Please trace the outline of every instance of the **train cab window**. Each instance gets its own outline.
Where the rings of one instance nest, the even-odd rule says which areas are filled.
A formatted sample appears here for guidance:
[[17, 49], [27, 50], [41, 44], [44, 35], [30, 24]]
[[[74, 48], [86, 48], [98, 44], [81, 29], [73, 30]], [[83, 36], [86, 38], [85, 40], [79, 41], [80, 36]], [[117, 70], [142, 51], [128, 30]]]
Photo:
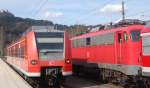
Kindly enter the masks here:
[[124, 39], [125, 43], [128, 39], [128, 36], [126, 32], [123, 33]]
[[39, 57], [39, 59], [44, 60], [55, 60], [53, 59], [57, 60], [55, 59], [59, 60], [64, 58], [64, 32], [54, 32], [48, 33], [44, 32], [42, 33], [36, 33], [37, 46]]
[[86, 38], [86, 45], [90, 45], [91, 41], [91, 38]]
[[140, 31], [138, 30], [133, 30], [135, 31], [131, 31], [130, 34], [131, 40], [135, 42], [140, 40]]
[[121, 43], [122, 37], [121, 38], [121, 33], [118, 33], [118, 42]]

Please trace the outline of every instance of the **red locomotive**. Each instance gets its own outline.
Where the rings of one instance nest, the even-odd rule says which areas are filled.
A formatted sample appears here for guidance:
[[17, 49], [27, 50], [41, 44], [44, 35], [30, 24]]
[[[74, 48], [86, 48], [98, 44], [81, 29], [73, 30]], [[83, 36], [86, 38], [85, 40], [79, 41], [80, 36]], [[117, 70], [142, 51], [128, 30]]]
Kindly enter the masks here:
[[[131, 82], [131, 84], [135, 83], [134, 87], [137, 88], [150, 88], [150, 81], [148, 78], [150, 75], [150, 46], [150, 36], [149, 38], [150, 32], [150, 27], [143, 30], [146, 30], [141, 33], [144, 27], [143, 25], [127, 25], [123, 27], [114, 28], [110, 30], [105, 30], [94, 32], [87, 33], [82, 35], [71, 38], [71, 44], [72, 50], [71, 48], [72, 54], [73, 72], [77, 74], [81, 73], [84, 74], [88, 74], [91, 76], [93, 75], [100, 79], [107, 81], [115, 82], [123, 84], [125, 86], [129, 87]], [[142, 35], [142, 39], [141, 40], [140, 34]], [[144, 33], [147, 32], [149, 33]]]
[[70, 47], [70, 41], [66, 32], [59, 31], [55, 30], [50, 30], [49, 26], [32, 26], [18, 41], [14, 42], [10, 45], [7, 48], [7, 62], [12, 66], [18, 71], [25, 76], [29, 78], [39, 78], [43, 80], [45, 80], [50, 84], [52, 84], [52, 82], [57, 79], [51, 80], [52, 77], [61, 77], [63, 74], [64, 76], [71, 75], [72, 73], [71, 63], [70, 56], [71, 58]]

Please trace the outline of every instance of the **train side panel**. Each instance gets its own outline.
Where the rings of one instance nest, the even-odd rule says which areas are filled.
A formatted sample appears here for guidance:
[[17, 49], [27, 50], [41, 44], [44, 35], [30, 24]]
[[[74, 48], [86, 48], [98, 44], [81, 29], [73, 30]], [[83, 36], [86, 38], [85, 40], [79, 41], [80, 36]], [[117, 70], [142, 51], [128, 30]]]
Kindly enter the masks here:
[[64, 45], [65, 51], [64, 49], [65, 54], [64, 52], [65, 63], [63, 69], [63, 74], [64, 76], [71, 75], [72, 75], [72, 66], [71, 53], [71, 40], [70, 42], [69, 37], [67, 33], [68, 32], [65, 32], [64, 39]]
[[[27, 40], [26, 48], [27, 46], [26, 51], [26, 58], [28, 61], [28, 72], [32, 74], [34, 71], [34, 74], [39, 75], [41, 74], [39, 73], [40, 71], [39, 63], [38, 54], [36, 41], [34, 32], [29, 32], [26, 37], [27, 38], [26, 42]], [[34, 62], [38, 64], [33, 65], [31, 62], [32, 61], [36, 61]]]
[[114, 44], [110, 45], [106, 45], [92, 46], [87, 48], [87, 52], [86, 52], [88, 56], [88, 62], [92, 63], [96, 63], [99, 64], [97, 63], [105, 64], [103, 63], [115, 64], [115, 57], [114, 59], [115, 55], [114, 48]]
[[28, 58], [27, 60], [25, 56], [26, 50], [26, 38], [25, 37], [23, 38], [18, 42], [15, 43], [11, 45], [7, 48], [7, 62], [15, 68], [17, 69], [15, 70], [23, 71], [21, 72], [27, 73], [28, 69]]

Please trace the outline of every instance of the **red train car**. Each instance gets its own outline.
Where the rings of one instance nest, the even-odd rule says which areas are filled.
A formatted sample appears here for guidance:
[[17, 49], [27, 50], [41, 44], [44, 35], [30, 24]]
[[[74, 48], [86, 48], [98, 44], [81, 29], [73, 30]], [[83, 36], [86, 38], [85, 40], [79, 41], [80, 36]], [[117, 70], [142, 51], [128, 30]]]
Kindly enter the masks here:
[[[105, 30], [94, 32], [88, 33], [78, 36], [72, 38], [71, 41], [72, 48], [71, 51], [72, 51], [73, 69], [74, 73], [85, 73], [90, 75], [91, 76], [93, 75], [100, 78], [101, 79], [107, 81], [111, 81], [116, 80], [114, 81], [119, 81], [119, 83], [124, 84], [129, 86], [128, 82], [131, 82], [131, 80], [136, 83], [137, 83], [136, 87], [137, 88], [146, 88], [150, 88], [150, 83], [149, 79], [142, 78], [148, 75], [143, 73], [147, 72], [150, 73], [149, 65], [150, 66], [149, 60], [150, 50], [148, 46], [147, 48], [147, 44], [149, 47], [150, 43], [149, 40], [149, 33], [144, 33], [142, 34], [143, 40], [144, 38], [143, 43], [142, 43], [140, 35], [144, 27], [143, 25], [127, 25], [124, 27], [120, 27], [109, 30]], [[150, 33], [150, 30], [145, 31]], [[148, 37], [145, 38], [145, 34]], [[130, 80], [128, 79], [133, 78]], [[141, 84], [138, 83], [139, 81]]]
[[142, 41], [142, 54], [141, 52], [142, 56], [142, 63], [141, 63], [143, 67], [142, 68], [142, 74], [145, 76], [150, 76], [150, 23], [148, 23], [144, 28], [142, 31], [141, 35]]
[[31, 78], [42, 78], [50, 81], [51, 82], [48, 78], [51, 78], [51, 76], [58, 76], [65, 75], [63, 76], [71, 75], [72, 73], [71, 63], [70, 56], [71, 56], [70, 49], [70, 41], [66, 32], [59, 31], [55, 30], [51, 30], [47, 27], [49, 26], [34, 26], [30, 28], [29, 31], [24, 34], [18, 41], [14, 42], [10, 45], [7, 48], [7, 62], [25, 76]]

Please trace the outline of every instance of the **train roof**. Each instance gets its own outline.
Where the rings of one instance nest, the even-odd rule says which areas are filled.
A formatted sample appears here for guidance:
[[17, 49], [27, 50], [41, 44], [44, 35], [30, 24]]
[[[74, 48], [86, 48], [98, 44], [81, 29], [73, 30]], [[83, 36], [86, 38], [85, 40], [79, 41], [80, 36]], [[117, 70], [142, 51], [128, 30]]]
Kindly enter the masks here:
[[63, 32], [65, 31], [55, 29], [54, 26], [32, 26], [28, 28], [26, 32], [23, 33], [23, 35], [24, 35], [29, 32]]
[[63, 34], [64, 31], [54, 29], [54, 27], [52, 26], [32, 26], [28, 28], [26, 32], [23, 33], [21, 37], [19, 37], [14, 41], [10, 44], [7, 46], [12, 46], [21, 41], [24, 39], [27, 33], [32, 32], [40, 33], [47, 32], [45, 33], [52, 32], [57, 33], [58, 32], [62, 32]]
[[[107, 34], [107, 33], [113, 33], [117, 31], [126, 30], [126, 31], [129, 31], [132, 30], [133, 28], [136, 28], [139, 27], [139, 29], [137, 29], [137, 30], [141, 29], [142, 30], [144, 26], [143, 25], [129, 25], [129, 26], [125, 26], [125, 27], [112, 28], [112, 29], [100, 30], [100, 31], [96, 31], [96, 32], [90, 32], [90, 33], [83, 34], [79, 36], [75, 36], [75, 37], [71, 38], [71, 40], [74, 40], [74, 39], [86, 38], [91, 36], [94, 36], [99, 34]], [[136, 30], [136, 29], [135, 29]]]

